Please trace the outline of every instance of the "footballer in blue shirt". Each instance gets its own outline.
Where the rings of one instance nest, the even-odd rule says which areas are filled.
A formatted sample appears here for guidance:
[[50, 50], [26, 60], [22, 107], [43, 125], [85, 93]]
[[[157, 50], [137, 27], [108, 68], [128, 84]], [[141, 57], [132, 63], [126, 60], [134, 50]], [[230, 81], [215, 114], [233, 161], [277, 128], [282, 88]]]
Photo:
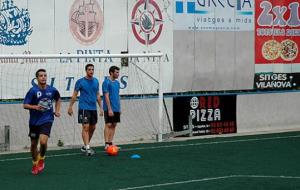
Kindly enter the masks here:
[[118, 80], [120, 68], [116, 66], [111, 66], [109, 70], [109, 77], [106, 77], [102, 84], [102, 90], [104, 98], [103, 103], [104, 117], [105, 121], [104, 134], [105, 146], [105, 150], [111, 145], [113, 144], [113, 140], [117, 123], [121, 122], [120, 121], [121, 108], [120, 103], [120, 97], [119, 93], [120, 89], [120, 83]]
[[[46, 84], [47, 80], [47, 74], [45, 69], [40, 69], [36, 71], [36, 77], [38, 84], [33, 86], [27, 93], [24, 99], [23, 105], [24, 109], [28, 109], [30, 113], [29, 126], [29, 136], [31, 139], [31, 152], [33, 165], [32, 168], [32, 174], [36, 175], [44, 170], [45, 165], [44, 161], [47, 148], [47, 143], [50, 136], [51, 128], [54, 121], [54, 116], [60, 117], [60, 110], [61, 106], [60, 95], [57, 89], [53, 87]], [[55, 101], [55, 108], [53, 111], [53, 101]], [[40, 144], [40, 150], [38, 151], [37, 145]]]
[[92, 137], [95, 130], [98, 119], [97, 114], [97, 108], [96, 103], [98, 103], [100, 110], [100, 116], [104, 115], [101, 103], [101, 97], [99, 93], [99, 83], [97, 79], [93, 77], [94, 73], [94, 64], [88, 64], [85, 66], [86, 76], [77, 80], [75, 84], [75, 88], [72, 96], [68, 110], [68, 113], [71, 117], [73, 114], [73, 110], [72, 108], [76, 100], [78, 93], [80, 92], [79, 102], [78, 119], [78, 123], [82, 124], [82, 136], [84, 145], [80, 150], [88, 156], [94, 155], [95, 151], [90, 148], [90, 142]]

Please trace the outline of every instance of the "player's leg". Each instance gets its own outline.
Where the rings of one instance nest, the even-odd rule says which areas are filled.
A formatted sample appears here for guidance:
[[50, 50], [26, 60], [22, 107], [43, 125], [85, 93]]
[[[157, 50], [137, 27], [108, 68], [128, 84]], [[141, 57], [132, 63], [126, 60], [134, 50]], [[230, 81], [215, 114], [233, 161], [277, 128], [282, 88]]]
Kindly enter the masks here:
[[38, 156], [38, 168], [39, 172], [43, 171], [43, 170], [45, 166], [45, 156], [47, 149], [48, 136], [43, 134], [41, 134], [40, 137], [40, 152]]
[[92, 128], [94, 127], [89, 124], [95, 124], [92, 121], [92, 114], [91, 110], [84, 110], [83, 126], [82, 135], [82, 136], [84, 143], [85, 154], [88, 156], [90, 156], [94, 154], [95, 153], [90, 147], [90, 140], [92, 136], [90, 135], [91, 131], [91, 126]]
[[79, 110], [78, 113], [78, 123], [82, 124], [82, 131], [81, 133], [84, 146], [82, 146], [81, 151], [85, 153], [86, 153], [86, 147], [89, 143], [89, 124], [87, 110]]
[[114, 112], [114, 116], [112, 118], [112, 123], [109, 129], [109, 138], [108, 136], [109, 140], [108, 138], [109, 142], [111, 142], [112, 144], [114, 137], [115, 134], [117, 123], [121, 122], [120, 121], [120, 113], [118, 112]]
[[[94, 114], [92, 113], [91, 112], [89, 119], [88, 138], [89, 136], [88, 140], [88, 144], [86, 144], [86, 155], [89, 156], [94, 155], [95, 153], [95, 152], [90, 146], [90, 142], [94, 133], [96, 126], [97, 121], [97, 117], [95, 118]], [[97, 112], [96, 115], [97, 116]]]
[[43, 134], [41, 134], [40, 137], [40, 157], [44, 157], [46, 153], [47, 149], [48, 136]]
[[85, 149], [88, 144], [89, 146], [89, 124], [88, 123], [86, 124], [82, 124], [82, 137], [84, 145]]
[[30, 148], [31, 152], [32, 160], [33, 162], [37, 161], [38, 157], [38, 151], [37, 147], [38, 143], [38, 139], [31, 139], [31, 150]]
[[89, 157], [90, 156], [95, 154], [95, 152], [90, 146], [90, 142], [95, 130], [96, 126], [96, 124], [91, 125], [90, 123], [89, 128], [89, 138], [88, 145], [86, 146], [87, 148], [86, 153]]
[[90, 111], [89, 124], [89, 142], [90, 142], [96, 128], [96, 126], [98, 119], [97, 111], [95, 110], [90, 110], [89, 113]]
[[29, 136], [31, 139], [31, 145], [30, 149], [32, 158], [32, 174], [37, 175], [38, 173], [38, 166], [37, 168], [38, 160], [38, 150], [37, 145], [38, 147], [39, 134], [38, 127], [36, 126], [30, 126], [29, 131]]
[[31, 139], [31, 148], [32, 162], [33, 166], [32, 164], [32, 171], [31, 169], [32, 174], [37, 175], [39, 171], [38, 170], [38, 152], [37, 147], [38, 143], [38, 139]]
[[45, 166], [45, 156], [47, 149], [48, 137], [49, 139], [51, 131], [52, 123], [47, 123], [45, 124], [40, 126], [40, 134], [39, 138], [40, 144], [40, 152], [38, 158], [38, 166], [39, 172], [43, 171], [43, 170]]
[[115, 133], [117, 123], [111, 123], [111, 125], [109, 127], [108, 142], [110, 142], [112, 144]]
[[112, 145], [112, 143], [109, 139], [111, 138], [109, 138], [110, 134], [110, 129], [112, 125], [112, 123], [105, 123], [104, 132], [105, 147], [104, 149], [106, 150], [109, 145]]
[[109, 145], [112, 145], [112, 143], [110, 140], [109, 142], [110, 128], [112, 125], [112, 117], [109, 116], [107, 111], [105, 111], [104, 114], [105, 125], [104, 128], [104, 135], [105, 145], [104, 149], [106, 150]]

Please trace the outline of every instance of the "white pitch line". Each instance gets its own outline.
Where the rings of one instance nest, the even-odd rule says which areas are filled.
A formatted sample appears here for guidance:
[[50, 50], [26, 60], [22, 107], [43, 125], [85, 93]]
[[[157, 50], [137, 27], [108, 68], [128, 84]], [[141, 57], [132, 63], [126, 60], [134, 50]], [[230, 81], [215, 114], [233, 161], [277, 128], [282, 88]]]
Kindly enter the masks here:
[[[122, 151], [126, 151], [145, 150], [155, 149], [166, 148], [174, 148], [178, 147], [195, 146], [207, 145], [222, 144], [231, 143], [246, 142], [263, 141], [270, 140], [287, 139], [296, 138], [300, 138], [300, 135], [295, 135], [293, 136], [284, 136], [260, 138], [252, 138], [248, 139], [232, 140], [221, 141], [209, 142], [197, 143], [183, 144], [169, 145], [153, 146], [147, 147], [127, 148], [128, 149], [122, 148], [121, 152]], [[80, 155], [82, 153], [67, 153], [69, 154], [64, 154], [48, 155], [47, 158], [56, 157], [72, 156], [76, 155]], [[31, 157], [20, 157], [18, 158], [12, 158], [4, 159], [0, 160], [0, 162], [10, 161], [14, 161], [31, 159]]]
[[[4, 159], [0, 160], [0, 162], [13, 161], [23, 160], [32, 159], [32, 157], [20, 157], [18, 158], [12, 158]], [[50, 155], [46, 157], [48, 158], [55, 157], [59, 157], [70, 156], [79, 155], [83, 153], [66, 153], [68, 154], [64, 154]]]
[[178, 181], [165, 183], [155, 184], [132, 187], [128, 187], [119, 189], [117, 190], [126, 190], [143, 189], [156, 187], [169, 186], [174, 185], [191, 183], [207, 181], [213, 181], [222, 179], [237, 178], [266, 178], [285, 179], [300, 179], [300, 177], [296, 176], [280, 176], [262, 175], [227, 175], [229, 176], [211, 177], [198, 179], [182, 181]]
[[222, 144], [230, 143], [245, 142], [259, 141], [272, 140], [283, 139], [300, 138], [300, 135], [296, 135], [294, 136], [290, 136], [274, 137], [260, 138], [244, 139], [236, 140], [218, 141], [213, 142], [195, 143], [185, 144], [167, 145], [158, 146], [146, 147], [140, 147], [134, 148], [122, 149], [122, 151], [142, 150], [147, 149], [153, 149], [168, 148], [179, 147], [194, 146], [205, 145]]

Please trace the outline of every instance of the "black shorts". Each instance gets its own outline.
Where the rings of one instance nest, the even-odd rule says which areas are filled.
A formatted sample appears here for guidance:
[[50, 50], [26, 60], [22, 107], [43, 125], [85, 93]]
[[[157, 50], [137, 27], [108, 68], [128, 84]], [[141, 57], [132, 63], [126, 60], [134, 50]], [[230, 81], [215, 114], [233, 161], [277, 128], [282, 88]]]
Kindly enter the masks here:
[[28, 136], [32, 139], [39, 139], [40, 134], [47, 135], [49, 138], [50, 136], [51, 131], [52, 123], [44, 123], [46, 124], [38, 125], [30, 125], [29, 128], [29, 134]]
[[98, 119], [97, 110], [79, 110], [78, 113], [78, 123], [85, 124], [94, 125], [96, 124]]
[[112, 117], [108, 115], [108, 111], [104, 111], [104, 115], [105, 123], [119, 123], [120, 121], [120, 112], [114, 112], [114, 116], [112, 116]]

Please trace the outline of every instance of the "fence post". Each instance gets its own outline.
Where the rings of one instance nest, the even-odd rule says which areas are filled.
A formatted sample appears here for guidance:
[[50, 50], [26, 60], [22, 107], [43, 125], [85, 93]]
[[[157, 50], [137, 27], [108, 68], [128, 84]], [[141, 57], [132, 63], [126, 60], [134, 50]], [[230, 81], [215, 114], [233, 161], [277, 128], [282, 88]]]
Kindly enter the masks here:
[[192, 117], [193, 116], [189, 115], [189, 125], [188, 123], [189, 127], [189, 137], [192, 137], [193, 135], [193, 126]]
[[10, 126], [9, 125], [5, 125], [4, 130], [5, 140], [4, 144], [5, 142], [5, 151], [9, 151], [10, 149]]

